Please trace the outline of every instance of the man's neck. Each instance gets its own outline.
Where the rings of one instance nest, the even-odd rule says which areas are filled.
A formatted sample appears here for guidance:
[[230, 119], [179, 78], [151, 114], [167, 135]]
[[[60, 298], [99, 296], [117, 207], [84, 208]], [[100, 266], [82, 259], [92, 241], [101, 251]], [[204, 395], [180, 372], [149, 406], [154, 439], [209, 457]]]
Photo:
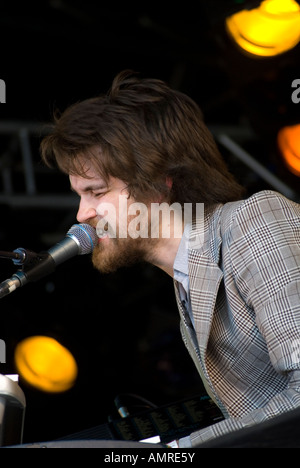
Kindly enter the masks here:
[[[148, 262], [156, 266], [164, 271], [173, 278], [174, 274], [173, 267], [184, 230], [184, 227], [181, 209], [179, 210], [173, 209], [164, 220], [163, 217], [159, 218], [158, 225], [153, 224], [153, 220], [151, 216], [151, 229], [157, 227], [157, 229], [152, 232], [158, 232], [159, 234], [158, 238], [152, 239], [153, 243], [149, 242], [149, 249]], [[158, 220], [158, 216], [154, 219]]]
[[164, 271], [173, 278], [174, 274], [173, 266], [178, 250], [181, 240], [180, 238], [173, 238], [171, 239], [161, 239], [156, 245], [152, 252], [151, 258], [149, 258], [149, 262], [156, 266]]

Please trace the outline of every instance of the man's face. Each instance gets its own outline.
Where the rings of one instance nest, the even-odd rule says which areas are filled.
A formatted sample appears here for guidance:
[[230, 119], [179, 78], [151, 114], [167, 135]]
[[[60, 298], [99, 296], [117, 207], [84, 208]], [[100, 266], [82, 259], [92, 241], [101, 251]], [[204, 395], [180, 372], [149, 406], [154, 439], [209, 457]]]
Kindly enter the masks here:
[[[98, 244], [94, 250], [92, 258], [94, 266], [100, 271], [106, 273], [112, 272], [121, 267], [129, 266], [141, 261], [149, 261], [151, 249], [155, 246], [157, 239], [150, 239], [148, 235], [148, 226], [149, 215], [146, 209], [136, 211], [139, 207], [132, 198], [128, 196], [126, 185], [121, 179], [110, 178], [107, 184], [91, 167], [87, 172], [87, 177], [75, 175], [70, 175], [71, 189], [80, 196], [80, 203], [77, 218], [78, 222], [90, 224], [97, 230], [98, 238]], [[142, 203], [141, 208], [146, 207]]]

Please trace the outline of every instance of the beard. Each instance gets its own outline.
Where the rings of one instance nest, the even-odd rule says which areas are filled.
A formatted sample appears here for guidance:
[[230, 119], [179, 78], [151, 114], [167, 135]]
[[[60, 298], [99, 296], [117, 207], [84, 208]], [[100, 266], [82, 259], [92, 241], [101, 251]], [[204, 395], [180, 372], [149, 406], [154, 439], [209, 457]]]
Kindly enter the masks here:
[[103, 242], [98, 244], [93, 251], [92, 257], [92, 261], [95, 268], [102, 273], [112, 273], [121, 268], [133, 266], [139, 263], [151, 261], [151, 256], [149, 256], [150, 244], [154, 247], [158, 240], [154, 239], [134, 238], [129, 237], [125, 238], [108, 238]]

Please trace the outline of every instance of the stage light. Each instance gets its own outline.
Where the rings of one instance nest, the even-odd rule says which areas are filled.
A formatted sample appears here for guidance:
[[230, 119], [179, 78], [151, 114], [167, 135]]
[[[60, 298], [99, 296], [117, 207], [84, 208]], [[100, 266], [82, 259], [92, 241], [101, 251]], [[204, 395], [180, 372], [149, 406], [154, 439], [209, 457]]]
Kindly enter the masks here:
[[18, 344], [15, 351], [15, 361], [17, 369], [21, 377], [28, 383], [39, 390], [56, 393], [65, 391], [71, 388], [74, 384], [76, 380], [78, 372], [76, 361], [70, 352], [56, 340], [52, 338], [44, 336], [33, 336], [25, 339]]
[[231, 16], [226, 19], [226, 26], [229, 33], [241, 48], [251, 54], [258, 56], [274, 56], [285, 52], [296, 46], [300, 40], [300, 6], [296, 0], [266, 0], [261, 3], [259, 7], [251, 10], [243, 10]]
[[283, 158], [290, 171], [296, 175], [300, 177], [300, 124], [296, 125], [284, 127], [278, 132], [277, 140], [279, 148], [281, 152]]

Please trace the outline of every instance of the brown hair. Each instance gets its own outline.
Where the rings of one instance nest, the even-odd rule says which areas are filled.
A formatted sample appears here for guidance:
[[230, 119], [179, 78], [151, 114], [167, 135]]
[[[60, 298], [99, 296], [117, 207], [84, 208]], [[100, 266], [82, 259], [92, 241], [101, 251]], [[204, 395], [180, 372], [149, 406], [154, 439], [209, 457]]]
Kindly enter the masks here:
[[[54, 126], [52, 132], [44, 138], [41, 144], [42, 159], [51, 167], [57, 165], [64, 173], [85, 176], [82, 161], [87, 159], [99, 170], [99, 174], [106, 179], [110, 176], [121, 179], [127, 184], [129, 193], [138, 201], [150, 199], [154, 195], [162, 195], [170, 203], [206, 203], [206, 207], [219, 203], [235, 200], [241, 197], [243, 190], [229, 172], [213, 138], [203, 121], [202, 114], [197, 104], [186, 95], [169, 87], [164, 82], [154, 79], [140, 79], [131, 72], [125, 71], [117, 75], [108, 94], [82, 101], [71, 106], [60, 116], [54, 116]], [[172, 182], [171, 186], [165, 183], [168, 177]]]

